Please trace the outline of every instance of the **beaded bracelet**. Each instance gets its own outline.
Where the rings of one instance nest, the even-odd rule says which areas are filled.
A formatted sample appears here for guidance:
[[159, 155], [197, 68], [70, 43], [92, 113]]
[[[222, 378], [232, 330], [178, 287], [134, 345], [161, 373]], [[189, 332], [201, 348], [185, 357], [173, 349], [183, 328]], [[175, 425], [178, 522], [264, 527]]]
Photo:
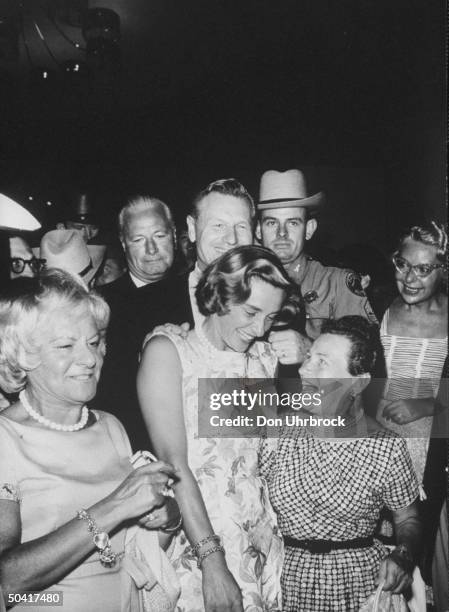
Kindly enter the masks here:
[[163, 532], [168, 533], [174, 533], [178, 531], [181, 527], [183, 523], [183, 518], [181, 513], [180, 512], [180, 517], [175, 526], [173, 527], [163, 527], [161, 528]]
[[208, 549], [203, 553], [199, 555], [197, 555], [197, 566], [200, 570], [203, 560], [211, 554], [217, 552], [221, 552], [225, 555], [225, 550], [223, 546], [221, 545], [217, 545]]
[[100, 532], [96, 523], [89, 513], [84, 509], [77, 511], [77, 518], [80, 520], [86, 520], [88, 524], [88, 530], [93, 536], [93, 541], [96, 547], [99, 551], [99, 558], [102, 565], [110, 568], [114, 567], [120, 555], [112, 551], [109, 536], [106, 532]]
[[197, 558], [199, 555], [199, 549], [206, 544], [210, 542], [213, 542], [219, 545], [221, 544], [221, 540], [219, 536], [215, 534], [212, 534], [202, 539], [197, 542], [191, 547], [193, 553]]

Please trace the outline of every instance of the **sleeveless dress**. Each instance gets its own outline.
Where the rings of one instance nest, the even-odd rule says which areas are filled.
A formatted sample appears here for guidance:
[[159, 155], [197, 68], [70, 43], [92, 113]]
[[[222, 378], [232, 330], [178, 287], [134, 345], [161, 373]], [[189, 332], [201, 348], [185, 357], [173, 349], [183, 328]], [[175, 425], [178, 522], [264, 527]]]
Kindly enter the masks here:
[[[260, 442], [258, 437], [238, 438], [198, 438], [198, 378], [273, 378], [277, 361], [269, 346], [262, 342], [256, 342], [247, 353], [217, 350], [206, 338], [200, 328], [195, 328], [184, 338], [168, 333], [163, 333], [175, 344], [182, 366], [182, 386], [184, 417], [188, 444], [188, 459], [189, 465], [199, 485], [214, 532], [220, 536], [226, 552], [226, 562], [242, 591], [245, 612], [267, 612], [281, 609], [280, 580], [283, 557], [282, 540], [278, 532], [276, 517], [269, 502], [266, 481], [258, 473], [258, 454]], [[182, 531], [177, 537], [171, 558], [181, 583], [181, 596], [177, 607], [180, 612], [195, 612], [204, 610], [202, 590], [202, 574], [198, 568], [186, 535]]]
[[[436, 397], [444, 363], [448, 350], [448, 338], [419, 338], [394, 335], [388, 333], [389, 310], [387, 310], [381, 322], [380, 334], [385, 356], [385, 360], [388, 378], [383, 393], [383, 399], [387, 401], [410, 398]], [[381, 402], [377, 416], [380, 423], [406, 438], [407, 445], [420, 483], [423, 477], [429, 440], [433, 417], [425, 417], [404, 425], [399, 425], [385, 419], [382, 415], [383, 406]]]
[[[0, 499], [20, 504], [22, 543], [47, 535], [75, 517], [77, 510], [89, 507], [111, 493], [133, 469], [130, 462], [131, 447], [123, 426], [113, 415], [100, 411], [94, 411], [97, 420], [91, 427], [75, 432], [63, 432], [16, 422], [0, 414]], [[62, 592], [64, 612], [149, 612], [148, 601], [142, 589], [153, 572], [138, 550], [127, 546], [131, 528], [135, 533], [138, 527], [122, 527], [110, 536], [113, 551], [124, 555], [114, 568], [103, 567], [96, 552], [92, 552], [84, 561], [50, 588], [41, 592], [45, 595], [58, 591]], [[155, 533], [140, 528], [137, 535], [142, 537], [145, 544], [153, 544]], [[54, 610], [56, 606], [39, 603], [33, 609]], [[153, 568], [157, 559], [155, 551], [151, 548], [152, 554], [146, 557]], [[26, 611], [31, 609], [29, 605], [19, 603], [13, 610]], [[151, 611], [169, 609], [152, 606]]]

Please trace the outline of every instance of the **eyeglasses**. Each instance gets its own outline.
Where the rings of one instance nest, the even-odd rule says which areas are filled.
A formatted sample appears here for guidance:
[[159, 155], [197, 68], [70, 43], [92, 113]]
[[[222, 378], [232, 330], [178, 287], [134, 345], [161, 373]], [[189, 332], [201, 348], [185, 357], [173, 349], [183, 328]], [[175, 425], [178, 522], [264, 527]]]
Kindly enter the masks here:
[[429, 276], [433, 271], [439, 268], [445, 268], [445, 264], [420, 264], [412, 265], [405, 259], [399, 256], [392, 256], [392, 261], [397, 271], [402, 274], [408, 274], [412, 269], [418, 278], [425, 278]]
[[11, 257], [10, 260], [10, 269], [13, 273], [17, 274], [21, 274], [24, 270], [27, 264], [29, 266], [32, 272], [36, 274], [36, 273], [40, 272], [45, 265], [46, 261], [45, 259], [34, 258], [27, 260], [17, 257]]

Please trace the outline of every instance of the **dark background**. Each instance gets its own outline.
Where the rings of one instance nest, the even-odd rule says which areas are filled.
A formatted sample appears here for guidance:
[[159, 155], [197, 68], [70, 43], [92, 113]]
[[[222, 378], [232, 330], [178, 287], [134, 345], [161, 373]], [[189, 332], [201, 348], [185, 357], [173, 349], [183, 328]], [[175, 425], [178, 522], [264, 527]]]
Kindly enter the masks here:
[[[62, 75], [61, 64], [69, 58], [84, 59], [84, 54], [65, 39], [49, 17], [49, 9], [63, 0], [0, 0], [0, 14], [13, 20], [20, 9], [17, 53], [10, 54], [0, 27], [0, 190], [27, 206], [49, 230], [75, 189], [91, 189], [106, 225], [112, 226], [118, 208], [129, 193], [145, 192], [159, 197], [175, 208], [181, 220], [193, 193], [215, 179], [234, 175], [257, 197], [259, 177], [265, 169], [304, 168], [311, 191], [325, 190], [329, 201], [320, 221], [318, 243], [336, 248], [348, 243], [365, 242], [389, 252], [401, 228], [426, 217], [443, 219], [445, 212], [446, 138], [445, 43], [446, 3], [434, 0], [189, 0], [103, 0], [88, 5], [113, 8], [121, 17], [121, 67], [113, 75], [107, 66], [85, 75]], [[70, 40], [84, 43], [80, 29], [57, 20], [57, 25]], [[37, 35], [33, 22], [38, 23], [48, 49]], [[39, 69], [47, 69], [50, 79], [40, 79]]]

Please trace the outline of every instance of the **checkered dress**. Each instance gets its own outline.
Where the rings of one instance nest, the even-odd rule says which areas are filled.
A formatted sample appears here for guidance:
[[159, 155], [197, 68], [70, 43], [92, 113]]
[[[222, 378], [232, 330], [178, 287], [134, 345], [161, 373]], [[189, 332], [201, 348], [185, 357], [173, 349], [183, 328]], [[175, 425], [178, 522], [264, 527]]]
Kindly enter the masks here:
[[[381, 509], [384, 505], [393, 510], [404, 508], [414, 501], [418, 494], [418, 486], [404, 440], [389, 433], [376, 433], [373, 437], [348, 441], [328, 441], [293, 431], [284, 433], [273, 451], [273, 440], [267, 440], [261, 449], [261, 469], [268, 482], [272, 504], [277, 513], [282, 533], [297, 539], [348, 540], [372, 535]], [[373, 546], [359, 549], [337, 550], [324, 554], [314, 554], [303, 549], [286, 546], [282, 578], [283, 612], [346, 612], [357, 611], [365, 599], [375, 588], [374, 582], [381, 560], [386, 554], [384, 547], [376, 540]]]

